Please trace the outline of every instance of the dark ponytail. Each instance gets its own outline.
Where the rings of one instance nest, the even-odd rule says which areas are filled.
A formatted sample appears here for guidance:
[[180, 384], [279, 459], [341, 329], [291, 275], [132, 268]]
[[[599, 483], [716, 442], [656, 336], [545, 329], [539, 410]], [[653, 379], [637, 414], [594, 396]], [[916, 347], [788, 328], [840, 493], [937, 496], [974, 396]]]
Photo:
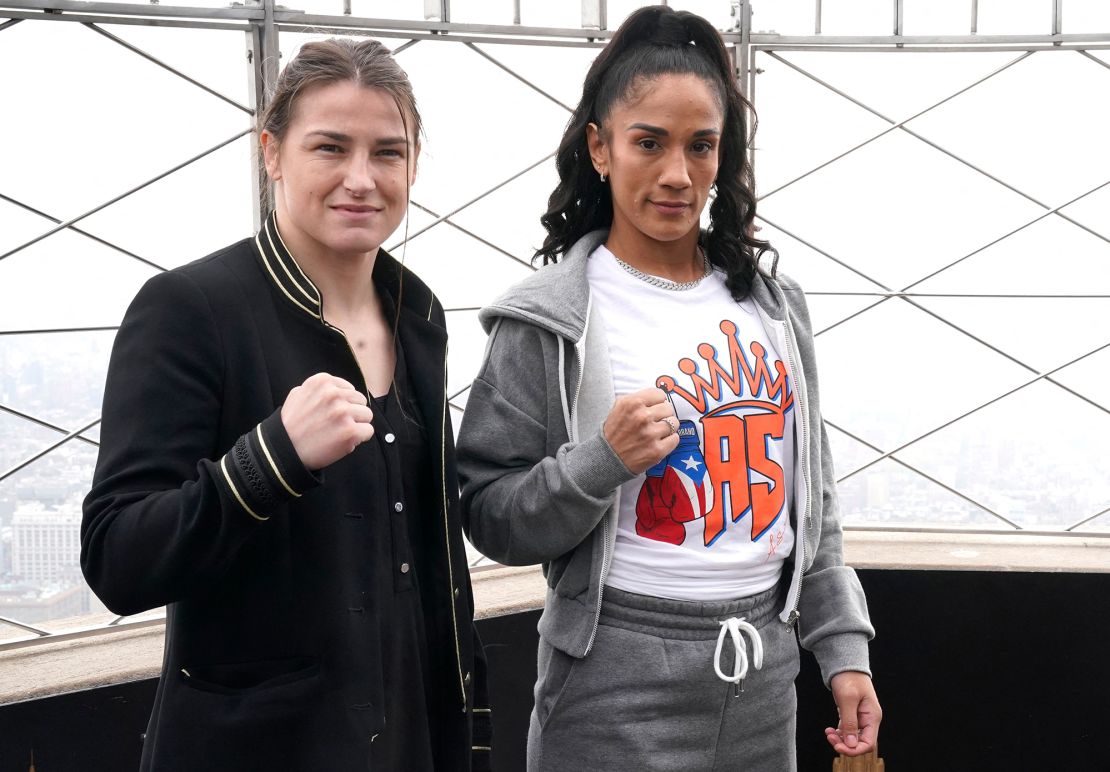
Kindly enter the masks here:
[[736, 300], [747, 296], [763, 252], [774, 251], [768, 242], [754, 238], [755, 197], [752, 170], [747, 153], [749, 139], [747, 116], [753, 108], [740, 92], [732, 60], [719, 34], [706, 20], [694, 14], [662, 6], [649, 6], [631, 13], [596, 59], [585, 77], [582, 96], [567, 126], [555, 158], [560, 181], [548, 200], [548, 210], [540, 219], [548, 235], [535, 256], [547, 263], [554, 262], [589, 231], [612, 226], [613, 210], [609, 187], [599, 179], [589, 155], [586, 136], [589, 122], [603, 127], [614, 105], [635, 96], [636, 91], [658, 77], [667, 74], [692, 74], [703, 80], [715, 90], [724, 118], [715, 198], [709, 208], [710, 224], [702, 244], [711, 262], [727, 271], [726, 283]]

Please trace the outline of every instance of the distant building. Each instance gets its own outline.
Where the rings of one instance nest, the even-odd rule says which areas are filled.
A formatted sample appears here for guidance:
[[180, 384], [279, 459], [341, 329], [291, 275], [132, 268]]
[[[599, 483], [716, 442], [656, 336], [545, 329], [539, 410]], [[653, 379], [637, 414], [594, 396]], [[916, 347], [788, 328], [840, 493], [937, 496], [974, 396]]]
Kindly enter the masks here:
[[9, 497], [0, 497], [0, 527], [9, 525], [10, 521], [15, 509], [15, 500]]
[[56, 473], [48, 476], [42, 475], [28, 475], [21, 479], [16, 489], [18, 499], [17, 510], [26, 504], [37, 502], [47, 507], [61, 507], [72, 495], [72, 487]]
[[16, 580], [39, 586], [55, 583], [79, 583], [80, 532], [81, 514], [79, 503], [73, 500], [56, 507], [47, 508], [37, 501], [19, 505], [11, 519], [11, 575]]
[[71, 586], [52, 585], [44, 588], [25, 585], [0, 585], [0, 616], [19, 621], [28, 624], [82, 615], [88, 612], [90, 593], [87, 587], [77, 585]]
[[0, 522], [0, 582], [11, 576], [12, 568], [11, 552], [12, 536], [12, 529], [8, 526], [4, 525]]

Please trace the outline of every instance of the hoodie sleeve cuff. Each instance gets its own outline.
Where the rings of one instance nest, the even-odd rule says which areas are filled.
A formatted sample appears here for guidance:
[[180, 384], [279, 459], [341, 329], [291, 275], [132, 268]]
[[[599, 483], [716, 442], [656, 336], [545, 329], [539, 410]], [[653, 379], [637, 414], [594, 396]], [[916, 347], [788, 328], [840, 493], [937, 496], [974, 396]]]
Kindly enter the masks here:
[[598, 499], [606, 497], [623, 484], [636, 476], [624, 464], [602, 434], [599, 432], [592, 437], [574, 446], [566, 455], [567, 470], [571, 479], [578, 488], [587, 494]]
[[868, 642], [869, 636], [862, 633], [842, 633], [822, 639], [812, 650], [818, 662], [823, 682], [829, 688], [832, 677], [841, 672], [850, 671], [862, 672], [871, 677]]
[[280, 408], [253, 429], [239, 438], [233, 447], [220, 461], [220, 467], [228, 487], [247, 513], [257, 520], [267, 520], [275, 510], [323, 482], [323, 476], [309, 471], [301, 462], [281, 421]]

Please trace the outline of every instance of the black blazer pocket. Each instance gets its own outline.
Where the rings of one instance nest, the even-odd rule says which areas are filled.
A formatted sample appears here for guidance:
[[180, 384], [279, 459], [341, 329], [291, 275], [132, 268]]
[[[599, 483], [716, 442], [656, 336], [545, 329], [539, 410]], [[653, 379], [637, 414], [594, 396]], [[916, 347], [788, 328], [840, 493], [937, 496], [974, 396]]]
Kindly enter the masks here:
[[148, 749], [150, 768], [158, 770], [233, 770], [240, 772], [313, 769], [302, 757], [314, 732], [315, 716], [320, 712], [324, 691], [320, 662], [309, 657], [244, 662], [206, 664], [186, 663], [165, 678], [161, 703], [156, 707], [158, 728], [154, 746]]
[[200, 720], [216, 726], [268, 726], [275, 728], [293, 721], [315, 706], [321, 688], [320, 665], [314, 658], [293, 658], [236, 663], [183, 665], [177, 673], [179, 697], [184, 707], [191, 708]]

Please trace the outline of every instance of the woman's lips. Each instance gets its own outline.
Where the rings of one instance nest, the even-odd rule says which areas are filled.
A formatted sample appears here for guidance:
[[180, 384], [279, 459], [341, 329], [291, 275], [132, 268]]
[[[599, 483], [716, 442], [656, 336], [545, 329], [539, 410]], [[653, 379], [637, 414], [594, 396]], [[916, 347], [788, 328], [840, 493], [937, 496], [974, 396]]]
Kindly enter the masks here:
[[652, 205], [662, 214], [673, 215], [682, 214], [691, 207], [689, 203], [679, 201], [651, 201]]
[[367, 217], [381, 211], [381, 208], [367, 205], [333, 205], [331, 208], [342, 216], [357, 218]]

